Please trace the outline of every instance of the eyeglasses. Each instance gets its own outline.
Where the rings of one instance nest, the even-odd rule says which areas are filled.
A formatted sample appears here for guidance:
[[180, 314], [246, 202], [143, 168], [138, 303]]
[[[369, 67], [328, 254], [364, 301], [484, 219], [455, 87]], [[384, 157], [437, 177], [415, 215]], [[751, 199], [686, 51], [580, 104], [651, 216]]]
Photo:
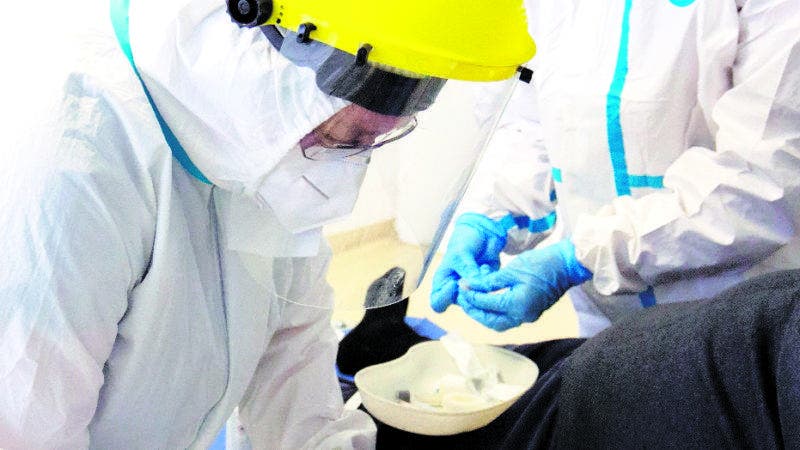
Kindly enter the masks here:
[[412, 117], [407, 123], [386, 133], [376, 136], [371, 144], [349, 143], [345, 143], [337, 140], [331, 136], [322, 133], [316, 134], [318, 145], [313, 146], [303, 149], [303, 156], [308, 159], [321, 161], [324, 160], [338, 160], [352, 158], [357, 156], [360, 159], [369, 159], [372, 150], [400, 139], [411, 133], [416, 127], [418, 123], [416, 117]]

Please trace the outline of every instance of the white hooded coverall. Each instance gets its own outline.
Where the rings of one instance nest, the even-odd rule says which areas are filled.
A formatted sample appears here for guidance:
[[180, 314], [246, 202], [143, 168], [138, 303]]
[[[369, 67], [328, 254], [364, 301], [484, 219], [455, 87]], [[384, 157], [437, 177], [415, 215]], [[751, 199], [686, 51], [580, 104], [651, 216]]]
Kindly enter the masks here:
[[580, 334], [590, 336], [630, 311], [660, 303], [706, 298], [734, 284], [761, 273], [800, 266], [800, 2], [792, 0], [528, 0], [530, 28], [537, 45], [532, 86], [518, 88], [491, 143], [464, 208], [498, 218], [511, 214], [517, 220], [504, 251], [514, 254], [533, 247], [546, 237], [572, 237], [579, 261], [595, 274], [593, 280], [569, 291], [579, 317]]
[[[227, 435], [254, 448], [372, 448], [376, 426], [363, 411], [345, 413], [334, 368], [337, 339], [330, 325], [331, 290], [324, 278], [330, 253], [317, 229], [294, 235], [281, 227], [268, 209], [259, 208], [249, 194], [303, 136], [346, 104], [317, 90], [312, 71], [295, 67], [273, 50], [258, 29], [241, 30], [229, 21], [223, 0], [133, 0], [130, 6], [130, 40], [137, 66], [164, 118], [194, 163], [215, 185], [206, 184], [189, 174], [173, 157], [139, 81], [120, 48], [111, 26], [108, 1], [78, 1], [52, 4], [40, 27], [47, 38], [38, 43], [19, 34], [5, 69], [10, 76], [2, 91], [6, 115], [0, 166], [4, 187], [0, 192], [0, 438], [0, 448], [208, 448], [236, 407], [240, 424]], [[301, 307], [278, 297], [295, 299], [329, 308]]]

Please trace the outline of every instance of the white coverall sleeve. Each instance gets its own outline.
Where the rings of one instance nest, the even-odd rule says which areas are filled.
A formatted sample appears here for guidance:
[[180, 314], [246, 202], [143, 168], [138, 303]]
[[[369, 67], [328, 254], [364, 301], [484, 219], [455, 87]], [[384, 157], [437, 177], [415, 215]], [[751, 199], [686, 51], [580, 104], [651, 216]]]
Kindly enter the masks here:
[[533, 84], [519, 82], [491, 140], [481, 160], [460, 208], [461, 212], [477, 212], [497, 220], [511, 214], [519, 224], [509, 230], [508, 239], [504, 252], [514, 254], [532, 248], [549, 234], [555, 221], [555, 193], [551, 166], [545, 148], [541, 125], [539, 121], [536, 90]]
[[[271, 339], [242, 402], [238, 409], [238, 418], [243, 430], [229, 430], [228, 433], [244, 432], [252, 449], [374, 449], [377, 429], [371, 418], [362, 411], [344, 411], [340, 385], [334, 370], [338, 341], [331, 323], [331, 310], [282, 302], [280, 306], [280, 328]], [[311, 280], [309, 286], [303, 286], [303, 297], [311, 304], [317, 303], [309, 299], [317, 298], [324, 304], [333, 304], [332, 290], [325, 280], [324, 273], [327, 264], [323, 264], [319, 273], [298, 275], [300, 279]], [[247, 448], [247, 440], [230, 436], [227, 442]], [[318, 270], [301, 264], [294, 271]]]
[[[0, 448], [52, 449], [61, 448], [87, 448], [90, 440], [88, 426], [97, 408], [100, 389], [104, 381], [103, 369], [115, 340], [118, 322], [126, 311], [128, 290], [135, 281], [134, 273], [118, 223], [119, 218], [102, 199], [109, 193], [97, 179], [104, 178], [106, 184], [120, 186], [120, 182], [109, 176], [102, 177], [81, 167], [48, 174], [44, 169], [24, 170], [5, 160], [4, 186], [0, 193], [0, 294]], [[62, 154], [73, 158], [81, 147], [65, 145]]]
[[736, 57], [731, 70], [731, 88], [721, 96], [711, 112], [718, 127], [714, 149], [693, 147], [680, 156], [665, 172], [664, 190], [641, 198], [621, 197], [595, 214], [580, 216], [573, 234], [578, 259], [593, 272], [595, 288], [604, 295], [625, 292], [637, 292], [660, 281], [730, 269], [745, 270], [777, 250], [791, 239], [797, 225], [793, 223], [800, 192], [800, 22], [800, 3], [795, 0], [744, 0], [739, 15], [739, 41], [729, 44]]

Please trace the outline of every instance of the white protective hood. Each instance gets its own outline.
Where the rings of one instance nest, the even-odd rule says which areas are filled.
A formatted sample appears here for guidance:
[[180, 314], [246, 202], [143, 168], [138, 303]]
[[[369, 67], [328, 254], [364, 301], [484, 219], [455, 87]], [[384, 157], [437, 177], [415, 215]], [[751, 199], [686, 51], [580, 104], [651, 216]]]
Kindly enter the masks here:
[[251, 196], [261, 184], [263, 179], [302, 137], [348, 103], [343, 100], [323, 94], [316, 86], [314, 71], [294, 66], [273, 48], [259, 29], [240, 28], [229, 20], [223, 0], [131, 1], [129, 14], [131, 47], [137, 67], [160, 111], [192, 161], [211, 182], [227, 190]]

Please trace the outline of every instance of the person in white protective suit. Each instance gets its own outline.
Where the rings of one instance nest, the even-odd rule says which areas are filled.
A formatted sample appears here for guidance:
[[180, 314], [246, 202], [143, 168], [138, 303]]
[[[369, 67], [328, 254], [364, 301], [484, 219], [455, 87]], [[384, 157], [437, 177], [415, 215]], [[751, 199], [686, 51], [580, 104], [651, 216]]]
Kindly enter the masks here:
[[[516, 92], [489, 149], [434, 279], [431, 305], [439, 312], [456, 302], [474, 319], [499, 331], [536, 319], [567, 291], [577, 311], [580, 335], [591, 336], [631, 312], [657, 304], [705, 298], [759, 274], [800, 267], [800, 2], [793, 0], [687, 0], [563, 1], [529, 0], [530, 31], [538, 45], [532, 85]], [[501, 268], [499, 253], [518, 255]]]
[[[46, 39], [28, 39], [34, 26], [18, 19], [32, 12], [9, 6], [0, 29], [11, 34], [2, 93], [5, 123], [0, 166], [4, 187], [0, 192], [0, 444], [0, 448], [207, 448], [233, 413], [228, 442], [256, 448], [371, 448], [375, 443], [375, 423], [362, 411], [345, 412], [334, 368], [337, 338], [330, 324], [332, 292], [324, 277], [330, 256], [319, 227], [351, 211], [372, 149], [408, 134], [416, 124], [414, 114], [429, 107], [451, 73], [420, 70], [411, 56], [408, 67], [386, 63], [392, 59], [377, 37], [368, 55], [346, 45], [359, 39], [360, 14], [375, 13], [357, 1], [337, 2], [338, 12], [311, 26], [298, 27], [292, 2], [277, 2], [272, 17], [266, 0], [230, 1], [230, 14], [221, 0], [115, 0], [108, 2], [55, 2], [35, 26]], [[520, 1], [517, 37], [523, 37], [521, 57], [506, 59], [506, 69], [492, 63], [494, 80], [508, 79], [533, 53]], [[407, 28], [439, 20], [435, 6], [430, 18], [420, 8], [395, 16]], [[304, 5], [306, 20], [317, 20], [324, 5]], [[338, 25], [337, 44], [323, 42]], [[502, 33], [487, 48], [512, 36]], [[456, 35], [472, 27], [449, 28]], [[456, 45], [431, 38], [434, 44]]]

